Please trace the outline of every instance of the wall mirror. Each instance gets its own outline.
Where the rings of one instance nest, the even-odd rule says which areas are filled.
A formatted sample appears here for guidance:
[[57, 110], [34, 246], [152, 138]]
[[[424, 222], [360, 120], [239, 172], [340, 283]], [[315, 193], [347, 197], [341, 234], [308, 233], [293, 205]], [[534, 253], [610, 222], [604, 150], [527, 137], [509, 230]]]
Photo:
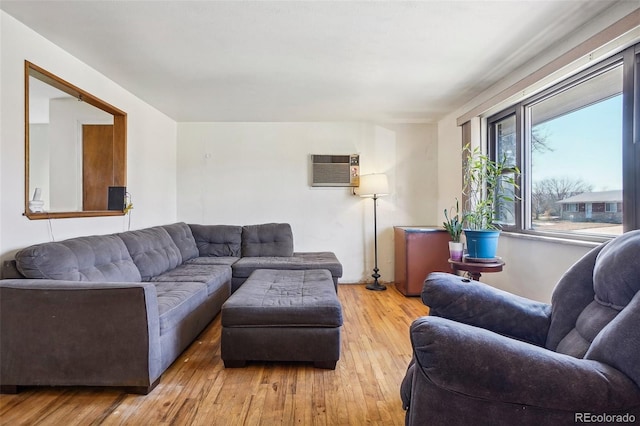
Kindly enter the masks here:
[[43, 69], [25, 60], [25, 215], [30, 219], [37, 219], [123, 215], [123, 209], [109, 204], [109, 192], [123, 196], [126, 185], [126, 113]]

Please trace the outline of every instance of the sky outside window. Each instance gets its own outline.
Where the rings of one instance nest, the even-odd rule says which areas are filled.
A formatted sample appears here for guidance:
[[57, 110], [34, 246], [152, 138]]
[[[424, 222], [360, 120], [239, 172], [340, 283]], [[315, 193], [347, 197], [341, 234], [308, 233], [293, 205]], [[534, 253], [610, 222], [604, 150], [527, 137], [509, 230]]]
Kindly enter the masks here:
[[622, 232], [622, 94], [622, 67], [616, 67], [585, 82], [557, 94], [530, 107], [532, 126], [532, 162], [531, 166], [532, 188], [532, 227], [537, 230], [547, 230], [617, 235]]
[[545, 138], [550, 150], [543, 152], [534, 152], [532, 161], [534, 180], [559, 177], [570, 177], [583, 180], [587, 183], [593, 185], [593, 191], [602, 191], [622, 188], [622, 95], [614, 97], [546, 122], [533, 128]]

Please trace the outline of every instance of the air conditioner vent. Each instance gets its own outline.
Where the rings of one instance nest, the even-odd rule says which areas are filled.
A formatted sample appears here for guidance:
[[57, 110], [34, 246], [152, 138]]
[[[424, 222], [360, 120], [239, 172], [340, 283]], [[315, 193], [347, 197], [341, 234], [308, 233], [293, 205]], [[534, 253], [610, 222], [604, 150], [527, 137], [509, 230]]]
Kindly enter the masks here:
[[311, 155], [312, 169], [312, 181], [311, 186], [320, 187], [356, 187], [359, 183], [359, 154], [353, 154], [351, 155]]

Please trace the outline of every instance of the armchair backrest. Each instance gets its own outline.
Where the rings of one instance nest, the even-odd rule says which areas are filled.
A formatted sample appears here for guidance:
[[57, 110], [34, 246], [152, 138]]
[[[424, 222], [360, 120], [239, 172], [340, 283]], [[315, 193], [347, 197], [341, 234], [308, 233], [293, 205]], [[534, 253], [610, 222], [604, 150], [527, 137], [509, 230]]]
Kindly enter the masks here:
[[626, 233], [592, 250], [576, 263], [560, 280], [553, 293], [551, 323], [547, 337], [546, 348], [577, 357], [597, 360], [614, 366], [640, 384], [640, 360], [637, 355], [640, 351], [640, 308], [640, 230]]
[[578, 319], [583, 312], [595, 299], [595, 293], [593, 285], [593, 272], [597, 256], [605, 245], [602, 245], [588, 252], [569, 269], [561, 278], [553, 291], [551, 303], [551, 320], [545, 347], [551, 350], [569, 354], [578, 357], [583, 356], [591, 342], [586, 336], [581, 336], [580, 330], [576, 329]]

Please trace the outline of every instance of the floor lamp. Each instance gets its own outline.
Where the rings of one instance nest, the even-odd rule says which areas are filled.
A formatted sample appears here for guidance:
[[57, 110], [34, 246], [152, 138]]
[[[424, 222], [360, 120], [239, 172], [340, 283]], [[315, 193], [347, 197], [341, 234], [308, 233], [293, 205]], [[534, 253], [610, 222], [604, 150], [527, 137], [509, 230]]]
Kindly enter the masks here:
[[360, 176], [360, 181], [358, 194], [362, 197], [366, 197], [373, 198], [374, 210], [374, 248], [375, 262], [372, 277], [374, 278], [374, 282], [366, 286], [366, 289], [378, 291], [386, 290], [386, 286], [382, 285], [377, 281], [380, 276], [378, 266], [377, 232], [377, 199], [381, 196], [387, 195], [389, 191], [387, 176], [384, 174], [370, 174]]

